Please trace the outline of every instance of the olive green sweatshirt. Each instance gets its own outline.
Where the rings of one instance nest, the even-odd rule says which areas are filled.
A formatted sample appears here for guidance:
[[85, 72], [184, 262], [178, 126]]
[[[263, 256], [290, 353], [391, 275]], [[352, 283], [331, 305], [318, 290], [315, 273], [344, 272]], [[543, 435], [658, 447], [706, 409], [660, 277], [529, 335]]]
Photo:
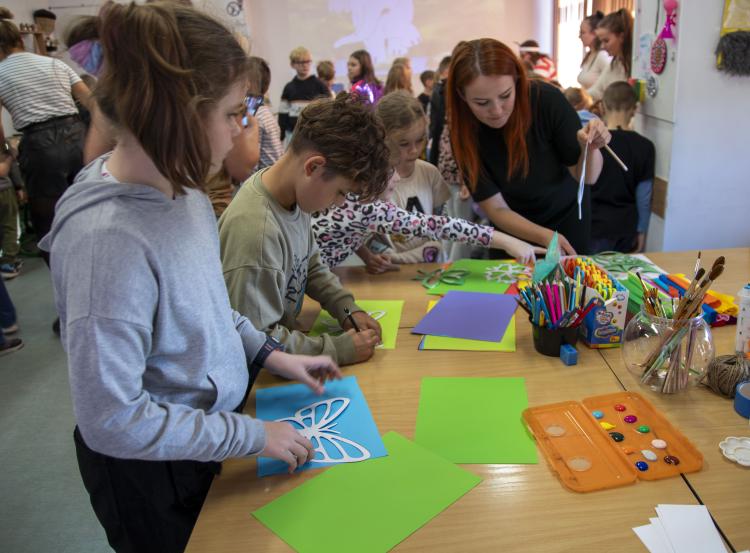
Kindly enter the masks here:
[[232, 307], [250, 320], [256, 328], [261, 329], [282, 343], [288, 353], [313, 355], [328, 354], [341, 365], [354, 363], [355, 359], [353, 340], [350, 335], [310, 337], [295, 329], [297, 316], [301, 310], [305, 294], [317, 301], [341, 323], [345, 318], [344, 308], [348, 308], [351, 312], [359, 311], [350, 292], [342, 288], [340, 281], [321, 260], [311, 226], [311, 216], [296, 207], [291, 211], [280, 205], [271, 195], [262, 183], [263, 170], [256, 173], [246, 181], [219, 220], [219, 231], [223, 272]]

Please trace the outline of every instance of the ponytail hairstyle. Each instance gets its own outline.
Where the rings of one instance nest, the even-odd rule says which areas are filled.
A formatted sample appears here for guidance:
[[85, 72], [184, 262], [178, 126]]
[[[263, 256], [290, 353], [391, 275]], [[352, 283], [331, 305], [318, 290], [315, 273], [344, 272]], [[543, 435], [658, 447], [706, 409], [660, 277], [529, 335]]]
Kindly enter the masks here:
[[19, 48], [23, 49], [23, 41], [18, 27], [11, 21], [14, 17], [13, 13], [9, 9], [4, 7], [0, 7], [0, 51], [6, 56], [10, 55], [14, 50]]
[[413, 93], [410, 75], [407, 67], [400, 63], [394, 63], [388, 72], [385, 87], [383, 93], [386, 95], [397, 90], [405, 90], [411, 94]]
[[186, 188], [202, 189], [211, 167], [211, 149], [205, 129], [205, 118], [235, 83], [247, 81], [247, 61], [245, 53], [232, 35], [221, 23], [194, 9], [171, 2], [157, 2], [137, 6], [134, 2], [128, 5], [109, 3], [101, 9], [99, 33], [104, 56], [103, 69], [94, 94], [102, 113], [117, 127], [133, 135], [162, 175], [170, 181], [175, 194], [183, 194]]
[[586, 61], [590, 56], [591, 60], [589, 67], [594, 63], [596, 56], [601, 50], [601, 41], [595, 33], [597, 27], [604, 17], [604, 13], [598, 10], [582, 20], [587, 23], [595, 37], [592, 45], [581, 63], [582, 68]]
[[630, 13], [627, 9], [623, 8], [607, 15], [601, 20], [597, 27], [605, 29], [611, 32], [622, 36], [622, 42], [621, 53], [612, 59], [612, 66], [617, 60], [621, 63], [625, 69], [627, 75], [630, 76], [632, 67], [633, 20]]
[[360, 63], [361, 71], [360, 75], [358, 75], [356, 79], [352, 84], [360, 80], [364, 80], [366, 83], [381, 86], [381, 82], [377, 78], [375, 74], [374, 67], [370, 54], [367, 50], [362, 49], [354, 52], [349, 56], [356, 59]]
[[515, 103], [513, 111], [503, 129], [504, 140], [507, 148], [508, 156], [507, 179], [516, 175], [527, 176], [529, 169], [529, 159], [526, 141], [526, 136], [531, 124], [531, 114], [528, 79], [519, 59], [509, 47], [495, 39], [483, 38], [467, 42], [462, 41], [453, 50], [446, 91], [446, 104], [452, 149], [459, 169], [469, 188], [474, 192], [479, 177], [480, 169], [477, 134], [479, 127], [479, 122], [473, 114], [463, 96], [466, 87], [480, 75], [489, 76], [510, 75], [515, 81]]

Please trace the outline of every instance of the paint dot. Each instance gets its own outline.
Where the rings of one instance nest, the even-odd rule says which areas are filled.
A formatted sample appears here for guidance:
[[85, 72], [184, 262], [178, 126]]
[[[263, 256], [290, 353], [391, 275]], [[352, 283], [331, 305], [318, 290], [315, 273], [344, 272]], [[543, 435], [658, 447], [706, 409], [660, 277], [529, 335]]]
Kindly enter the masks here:
[[616, 404], [615, 406], [614, 404], [614, 409], [619, 412], [622, 412], [626, 410], [626, 406], [622, 404]]
[[631, 455], [631, 454], [635, 453], [635, 449], [628, 447], [621, 447], [622, 451], [627, 455]]
[[600, 422], [601, 427], [606, 430], [610, 430], [616, 427], [615, 426], [615, 425], [605, 421], [601, 421], [603, 422]]
[[586, 458], [582, 457], [576, 457], [568, 460], [567, 463], [570, 469], [578, 472], [582, 472], [590, 469], [592, 465], [591, 461]]
[[642, 450], [641, 453], [645, 459], [652, 462], [657, 460], [658, 458], [656, 454], [653, 451], [649, 450]]
[[546, 432], [550, 435], [556, 437], [562, 436], [566, 433], [565, 429], [561, 426], [557, 425], [553, 425], [546, 428]]
[[602, 411], [596, 410], [592, 412], [592, 414], [596, 419], [600, 419], [603, 418], [604, 415]]
[[651, 441], [651, 445], [655, 448], [660, 449], [665, 449], [667, 446], [667, 442], [661, 439], [655, 439]]
[[622, 442], [624, 439], [624, 435], [618, 432], [611, 432], [609, 433], [612, 439], [616, 442]]
[[680, 464], [680, 460], [676, 457], [669, 455], [668, 455], [664, 457], [664, 461], [668, 464], [672, 465], [676, 465], [675, 466]]
[[650, 428], [646, 425], [640, 425], [636, 430], [640, 433], [645, 433], [643, 434], [650, 432]]
[[639, 461], [635, 463], [636, 468], [640, 471], [644, 472], [648, 470], [649, 467], [647, 463], [643, 461]]
[[623, 418], [624, 422], [631, 424], [636, 422], [637, 421], [637, 417], [634, 415], [628, 415]]

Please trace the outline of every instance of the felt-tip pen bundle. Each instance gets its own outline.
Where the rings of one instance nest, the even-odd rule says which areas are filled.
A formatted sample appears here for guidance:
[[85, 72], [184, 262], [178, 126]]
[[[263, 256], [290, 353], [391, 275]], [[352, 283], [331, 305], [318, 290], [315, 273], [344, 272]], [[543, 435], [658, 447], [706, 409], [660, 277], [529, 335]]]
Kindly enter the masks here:
[[530, 284], [519, 291], [518, 303], [528, 313], [532, 323], [538, 326], [546, 326], [551, 329], [570, 327], [578, 327], [583, 321], [585, 317], [601, 300], [591, 299], [587, 304], [585, 298], [585, 286], [568, 281], [553, 281]]

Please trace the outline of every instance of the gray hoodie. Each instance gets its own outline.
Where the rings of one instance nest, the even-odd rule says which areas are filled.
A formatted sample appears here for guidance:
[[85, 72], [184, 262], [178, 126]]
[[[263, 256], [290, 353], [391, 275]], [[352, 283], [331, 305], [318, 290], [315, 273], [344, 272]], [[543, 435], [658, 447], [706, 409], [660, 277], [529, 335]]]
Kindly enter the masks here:
[[147, 185], [120, 183], [106, 172], [106, 155], [85, 167], [57, 204], [53, 228], [39, 245], [51, 253], [51, 269], [64, 346], [67, 353], [75, 418], [88, 447], [112, 457], [135, 459], [218, 461], [259, 452], [266, 444], [263, 422], [231, 411], [242, 402], [248, 383], [248, 362], [266, 359], [268, 347], [265, 334], [253, 328], [249, 321], [231, 309], [222, 275], [215, 217], [206, 195], [193, 189], [173, 200]]

